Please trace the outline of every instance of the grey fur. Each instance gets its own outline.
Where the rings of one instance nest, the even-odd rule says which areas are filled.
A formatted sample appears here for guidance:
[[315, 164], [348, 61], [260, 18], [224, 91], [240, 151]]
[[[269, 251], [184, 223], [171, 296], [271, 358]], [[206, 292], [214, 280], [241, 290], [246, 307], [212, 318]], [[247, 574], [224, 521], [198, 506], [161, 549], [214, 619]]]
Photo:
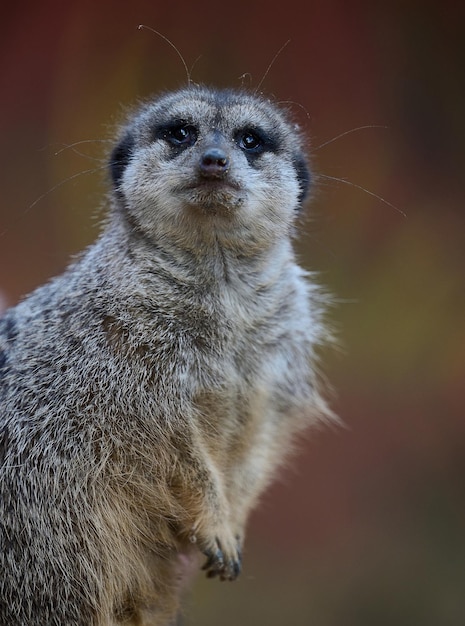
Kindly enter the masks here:
[[239, 574], [246, 517], [303, 428], [332, 416], [318, 390], [314, 349], [328, 337], [321, 319], [324, 299], [315, 284], [296, 263], [291, 244], [293, 226], [308, 180], [298, 128], [270, 100], [243, 92], [191, 87], [166, 95], [139, 108], [124, 127], [110, 161], [114, 184], [109, 215], [100, 238], [62, 275], [38, 289], [0, 318], [0, 623], [5, 626], [106, 626], [125, 623], [161, 626], [172, 623], [177, 613], [184, 562], [204, 552], [207, 575], [232, 580]]

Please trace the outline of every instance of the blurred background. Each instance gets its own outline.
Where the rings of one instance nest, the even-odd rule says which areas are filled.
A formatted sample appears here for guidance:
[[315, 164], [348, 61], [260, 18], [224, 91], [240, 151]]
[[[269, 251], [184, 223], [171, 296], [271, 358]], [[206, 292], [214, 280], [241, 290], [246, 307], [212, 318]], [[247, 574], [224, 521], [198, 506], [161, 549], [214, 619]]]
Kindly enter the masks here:
[[[287, 101], [309, 138], [309, 152], [318, 181], [303, 224], [297, 251], [304, 267], [317, 271], [338, 302], [331, 315], [344, 349], [324, 355], [326, 375], [335, 389], [332, 403], [346, 427], [312, 433], [250, 521], [243, 577], [234, 585], [199, 579], [186, 599], [186, 626], [238, 625], [347, 626], [457, 626], [465, 623], [465, 437], [463, 377], [465, 361], [464, 226], [465, 47], [463, 34], [464, 4], [449, 1], [389, 3], [291, 0], [275, 4], [238, 0], [233, 3], [100, 0], [19, 2], [2, 5], [0, 125], [1, 129], [0, 306], [10, 304], [65, 267], [70, 257], [95, 239], [103, 213], [107, 179], [104, 167], [113, 129], [126, 108], [150, 94], [186, 84], [186, 74], [177, 53], [162, 38], [136, 27], [145, 23], [169, 38], [181, 51], [195, 81], [224, 86], [256, 85], [279, 101]], [[288, 44], [265, 75], [271, 60], [288, 39]]]

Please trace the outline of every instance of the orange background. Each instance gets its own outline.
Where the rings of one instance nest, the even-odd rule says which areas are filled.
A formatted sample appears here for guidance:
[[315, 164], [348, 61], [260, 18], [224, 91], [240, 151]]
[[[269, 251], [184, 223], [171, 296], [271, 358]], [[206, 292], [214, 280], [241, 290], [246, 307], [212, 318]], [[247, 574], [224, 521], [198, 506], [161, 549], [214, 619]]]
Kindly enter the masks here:
[[[259, 83], [276, 52], [290, 39], [263, 81], [262, 89], [283, 101], [294, 101], [295, 116], [308, 134], [313, 166], [320, 177], [297, 248], [304, 267], [320, 271], [322, 281], [340, 300], [330, 317], [341, 331], [342, 354], [326, 354], [327, 374], [337, 393], [332, 403], [347, 427], [321, 431], [302, 443], [302, 452], [267, 495], [250, 523], [242, 579], [233, 585], [199, 579], [186, 601], [186, 625], [349, 626], [452, 626], [465, 623], [465, 432], [463, 379], [465, 360], [464, 304], [465, 226], [463, 184], [465, 123], [463, 5], [453, 2], [381, 3], [334, 0], [314, 2], [218, 2], [54, 1], [9, 3], [2, 8], [0, 125], [1, 129], [0, 296], [10, 304], [64, 267], [70, 256], [92, 241], [98, 231], [107, 183], [104, 164], [112, 128], [126, 106], [153, 93], [185, 84], [187, 76], [175, 51], [154, 33], [136, 30], [139, 23], [147, 24], [171, 39], [184, 55], [194, 81], [235, 87], [249, 73], [252, 88]], [[356, 130], [324, 146], [325, 142], [345, 132], [370, 124], [386, 127]], [[82, 140], [93, 140], [70, 149], [66, 146]], [[379, 195], [396, 208], [357, 187]]]

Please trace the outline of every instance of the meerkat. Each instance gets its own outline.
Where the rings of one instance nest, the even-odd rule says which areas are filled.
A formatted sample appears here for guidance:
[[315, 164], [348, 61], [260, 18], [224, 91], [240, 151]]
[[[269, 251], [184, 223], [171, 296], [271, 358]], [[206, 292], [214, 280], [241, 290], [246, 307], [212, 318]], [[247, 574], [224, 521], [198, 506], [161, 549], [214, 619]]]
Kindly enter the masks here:
[[316, 364], [318, 346], [329, 338], [323, 320], [325, 300], [313, 279], [296, 262], [292, 245], [295, 223], [311, 182], [301, 132], [287, 112], [265, 97], [244, 91], [220, 90], [191, 85], [141, 105], [122, 127], [109, 160], [111, 187], [108, 215], [99, 238], [60, 276], [40, 287], [0, 319], [0, 623], [5, 626], [113, 626], [121, 624], [164, 626], [176, 623], [184, 562], [204, 555], [207, 576], [232, 581], [240, 574], [242, 548], [247, 517], [303, 429], [332, 416], [320, 392]]

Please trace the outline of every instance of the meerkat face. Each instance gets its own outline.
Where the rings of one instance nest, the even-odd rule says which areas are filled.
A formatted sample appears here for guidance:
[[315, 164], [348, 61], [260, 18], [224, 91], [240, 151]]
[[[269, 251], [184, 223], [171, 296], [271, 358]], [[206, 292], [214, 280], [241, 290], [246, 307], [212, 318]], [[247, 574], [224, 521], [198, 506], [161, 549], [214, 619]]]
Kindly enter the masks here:
[[252, 239], [269, 238], [287, 232], [307, 192], [310, 177], [302, 152], [299, 131], [276, 106], [266, 99], [246, 93], [226, 90], [212, 90], [200, 87], [191, 87], [166, 95], [142, 108], [130, 121], [112, 155], [110, 165], [117, 203], [146, 234], [155, 237], [188, 236], [189, 230], [207, 227], [209, 233], [248, 234]]

